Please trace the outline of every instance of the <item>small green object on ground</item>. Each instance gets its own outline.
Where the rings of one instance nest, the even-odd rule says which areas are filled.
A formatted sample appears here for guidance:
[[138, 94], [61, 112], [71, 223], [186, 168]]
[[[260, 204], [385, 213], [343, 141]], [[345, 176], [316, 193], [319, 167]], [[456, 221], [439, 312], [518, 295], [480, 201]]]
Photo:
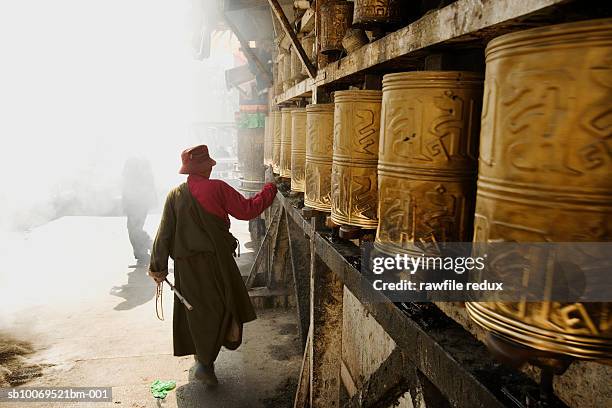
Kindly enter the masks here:
[[171, 380], [172, 381], [167, 381], [155, 380], [150, 387], [151, 392], [155, 398], [160, 398], [162, 399], [166, 397], [169, 391], [173, 390], [176, 386], [176, 382]]

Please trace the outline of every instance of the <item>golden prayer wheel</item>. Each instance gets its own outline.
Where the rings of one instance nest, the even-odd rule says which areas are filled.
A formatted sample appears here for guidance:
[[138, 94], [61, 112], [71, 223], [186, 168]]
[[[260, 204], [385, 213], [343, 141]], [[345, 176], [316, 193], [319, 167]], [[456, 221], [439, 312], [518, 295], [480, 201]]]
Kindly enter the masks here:
[[279, 58], [276, 63], [273, 64], [273, 68], [274, 88], [274, 92], [275, 96], [277, 96], [283, 93], [282, 80], [282, 69], [279, 68], [283, 65], [282, 64], [281, 59]]
[[272, 159], [273, 173], [280, 174], [280, 165], [281, 143], [281, 111], [272, 111], [270, 117], [271, 117], [272, 139]]
[[242, 178], [240, 181], [240, 190], [248, 192], [258, 191], [262, 188], [265, 177], [265, 169], [263, 165], [264, 145], [264, 128], [239, 128], [237, 132], [237, 138], [240, 167], [242, 174]]
[[380, 27], [392, 27], [401, 24], [401, 0], [355, 0], [353, 19], [353, 26], [368, 29]]
[[342, 40], [347, 30], [351, 25], [353, 10], [353, 2], [341, 0], [332, 0], [322, 5], [320, 10], [321, 12], [321, 53], [326, 54], [337, 54], [343, 51]]
[[281, 131], [280, 154], [280, 176], [284, 178], [291, 178], [291, 149], [292, 127], [291, 111], [295, 108], [281, 108]]
[[264, 126], [264, 163], [266, 166], [272, 164], [273, 135], [272, 132], [272, 120], [270, 115], [265, 117]]
[[[314, 60], [315, 55], [314, 51], [315, 39], [315, 35], [309, 35], [304, 37], [302, 41], [302, 45], [305, 51], [307, 56], [311, 62], [315, 63]], [[301, 69], [302, 79], [308, 77], [308, 72], [305, 66], [301, 63]]]
[[306, 119], [306, 141], [304, 202], [305, 206], [321, 211], [327, 212], [331, 212], [331, 180], [333, 149], [334, 119], [334, 104], [330, 103], [328, 104], [311, 104], [306, 107], [307, 116]]
[[365, 45], [368, 44], [369, 40], [364, 30], [356, 28], [349, 28], [346, 33], [342, 41], [343, 48], [350, 54]]
[[[544, 27], [501, 36], [490, 42], [486, 50], [486, 67], [474, 236], [474, 242], [510, 241], [519, 242], [606, 242], [612, 240], [612, 166], [610, 158], [610, 107], [612, 103], [612, 18]], [[467, 302], [468, 315], [479, 325], [505, 340], [547, 352], [583, 359], [612, 359], [612, 303], [549, 302]], [[533, 262], [523, 270], [534, 272]], [[545, 271], [547, 278], [554, 276]]]
[[306, 108], [298, 108], [291, 111], [291, 187], [291, 191], [304, 192], [305, 173], [306, 133]]
[[335, 91], [333, 158], [331, 181], [332, 191], [331, 220], [337, 224], [373, 229], [377, 227], [377, 171], [380, 119], [382, 92], [373, 90], [356, 90], [352, 91]]
[[[303, 65], [301, 61], [298, 53], [296, 49], [292, 47], [291, 58], [292, 58], [291, 67], [292, 80], [298, 82], [305, 78], [306, 76], [302, 71]], [[304, 42], [303, 37], [299, 40], [304, 48]]]
[[478, 136], [482, 95], [482, 76], [477, 73], [445, 71], [416, 71], [384, 75], [383, 83], [383, 97], [381, 119], [381, 131], [378, 170], [379, 224], [375, 243], [376, 247], [387, 254], [404, 253], [410, 250], [415, 242], [450, 242], [469, 241], [472, 236], [472, 227], [476, 188]]
[[283, 91], [286, 91], [293, 86], [293, 82], [291, 78], [291, 52], [287, 51], [284, 55], [283, 62]]

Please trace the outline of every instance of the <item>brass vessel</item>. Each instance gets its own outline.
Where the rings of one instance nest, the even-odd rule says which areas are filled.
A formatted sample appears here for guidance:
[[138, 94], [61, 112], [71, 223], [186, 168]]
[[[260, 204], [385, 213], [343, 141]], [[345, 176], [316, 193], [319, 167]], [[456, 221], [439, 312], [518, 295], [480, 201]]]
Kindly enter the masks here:
[[[486, 71], [480, 149], [479, 172], [474, 231], [474, 242], [508, 241], [525, 242], [603, 242], [612, 240], [612, 177], [610, 111], [612, 104], [612, 18], [544, 27], [501, 36], [490, 42], [486, 50]], [[583, 359], [612, 359], [612, 303], [544, 302], [497, 302], [467, 303], [467, 309], [472, 319], [484, 328], [506, 340], [536, 349]]]
[[272, 164], [272, 148], [273, 138], [271, 122], [272, 122], [270, 114], [265, 117], [264, 126], [264, 154], [263, 161], [266, 166]]
[[291, 111], [291, 187], [291, 191], [304, 192], [305, 169], [306, 118], [306, 108], [298, 108]]
[[304, 205], [320, 211], [331, 212], [331, 181], [334, 123], [334, 104], [331, 103], [327, 104], [311, 104], [306, 107], [306, 143]]
[[291, 178], [291, 149], [292, 127], [291, 111], [295, 108], [282, 108], [280, 112], [281, 114], [281, 131], [280, 154], [280, 176], [284, 178]]
[[281, 111], [272, 111], [270, 115], [271, 116], [272, 132], [272, 161], [273, 173], [280, 174], [280, 164], [281, 142]]
[[291, 77], [291, 52], [287, 51], [283, 57], [283, 76], [282, 74], [283, 82], [283, 91], [285, 92], [293, 86], [293, 81]]
[[376, 247], [387, 254], [409, 252], [415, 242], [450, 242], [467, 241], [471, 239], [476, 188], [477, 154], [483, 80], [481, 75], [469, 72], [437, 71], [418, 71], [385, 75], [383, 81], [383, 92], [380, 145], [378, 168], [379, 225], [375, 242]]
[[342, 40], [342, 44], [347, 53], [349, 54], [357, 50], [370, 42], [364, 30], [356, 28], [349, 28], [346, 33]]
[[347, 30], [351, 25], [353, 12], [353, 3], [348, 1], [340, 0], [332, 0], [322, 5], [320, 10], [321, 12], [321, 53], [326, 54], [338, 54], [343, 51], [342, 40]]
[[353, 26], [368, 29], [380, 27], [393, 27], [401, 24], [401, 0], [355, 0], [353, 19]]
[[[304, 37], [302, 41], [302, 45], [304, 49], [309, 60], [315, 64], [316, 64], [315, 58], [316, 54], [314, 51], [315, 41], [315, 36], [314, 34], [308, 35]], [[305, 66], [301, 63], [301, 69], [302, 79], [308, 77], [308, 72]]]
[[335, 91], [333, 155], [332, 174], [331, 179], [332, 191], [331, 219], [335, 224], [353, 226], [371, 229], [377, 228], [378, 223], [376, 214], [377, 208], [377, 169], [381, 106], [382, 92], [371, 90], [356, 90], [352, 91]]
[[251, 192], [258, 191], [262, 188], [264, 180], [265, 169], [263, 165], [264, 145], [264, 128], [246, 128], [242, 129], [238, 129], [237, 138], [239, 156], [238, 158], [242, 175], [239, 189], [246, 192]]

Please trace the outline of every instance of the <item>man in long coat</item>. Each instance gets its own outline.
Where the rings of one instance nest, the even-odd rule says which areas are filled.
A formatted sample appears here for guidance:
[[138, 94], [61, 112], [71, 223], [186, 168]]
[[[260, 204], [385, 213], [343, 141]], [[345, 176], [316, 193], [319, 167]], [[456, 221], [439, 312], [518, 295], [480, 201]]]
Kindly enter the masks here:
[[213, 167], [216, 163], [209, 155], [207, 145], [201, 145], [184, 151], [181, 156], [182, 161], [181, 174], [188, 174], [187, 182], [172, 190], [167, 197], [160, 225], [152, 249], [149, 275], [158, 283], [163, 282], [168, 272], [168, 257], [174, 260], [175, 287], [194, 308], [189, 312], [175, 296], [173, 322], [174, 356], [194, 355], [196, 359], [195, 376], [207, 385], [214, 385], [218, 382], [214, 372], [214, 362], [222, 345], [233, 350], [240, 345], [242, 337], [242, 324], [254, 320], [256, 316], [240, 273], [233, 256], [238, 242], [229, 231], [230, 224], [228, 214], [238, 219], [247, 220], [257, 217], [271, 204], [276, 194], [276, 186], [268, 182], [259, 193], [248, 200], [225, 182], [209, 178]]

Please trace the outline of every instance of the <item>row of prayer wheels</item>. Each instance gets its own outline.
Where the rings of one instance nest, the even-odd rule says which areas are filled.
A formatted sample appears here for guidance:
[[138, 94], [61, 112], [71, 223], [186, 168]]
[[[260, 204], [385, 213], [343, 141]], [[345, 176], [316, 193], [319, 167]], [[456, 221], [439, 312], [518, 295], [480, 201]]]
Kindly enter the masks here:
[[[375, 247], [388, 254], [409, 253], [413, 243], [425, 241], [604, 242], [612, 240], [612, 42], [612, 18], [544, 27], [504, 35], [490, 42], [486, 50], [486, 77], [476, 73], [452, 71], [417, 71], [384, 75], [382, 91], [356, 90], [335, 92], [333, 104], [316, 104], [301, 108], [284, 108], [272, 113], [270, 121], [271, 161], [279, 176], [292, 179], [291, 189], [304, 192], [304, 205], [330, 213], [334, 223], [376, 230]], [[612, 303], [546, 302], [517, 303], [467, 302], [467, 312], [476, 323], [505, 341], [556, 355], [582, 359], [612, 359]]]

